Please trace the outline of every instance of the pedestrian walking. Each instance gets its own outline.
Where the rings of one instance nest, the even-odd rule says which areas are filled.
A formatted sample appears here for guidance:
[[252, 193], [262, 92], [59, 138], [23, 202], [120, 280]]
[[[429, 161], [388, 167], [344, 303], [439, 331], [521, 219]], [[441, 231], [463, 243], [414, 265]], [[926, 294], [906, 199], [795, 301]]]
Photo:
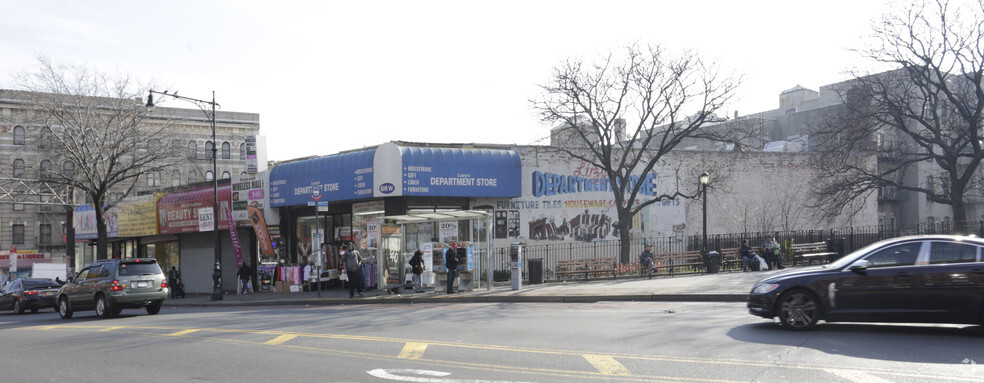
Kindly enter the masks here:
[[241, 294], [245, 295], [252, 293], [250, 287], [250, 281], [252, 273], [252, 270], [248, 263], [244, 261], [240, 267], [237, 273], [242, 285], [242, 289]]
[[644, 250], [639, 257], [642, 270], [639, 271], [642, 276], [643, 274], [648, 275], [648, 279], [652, 279], [652, 274], [654, 267], [655, 257], [651, 250], [651, 245], [648, 244], [644, 246]]
[[348, 280], [348, 285], [350, 298], [353, 298], [357, 290], [360, 297], [364, 296], [363, 293], [363, 279], [361, 267], [361, 260], [358, 255], [354, 251], [350, 252], [348, 245], [342, 245], [339, 252], [342, 257], [341, 262], [345, 270]]
[[412, 277], [414, 292], [419, 293], [424, 291], [421, 284], [421, 274], [425, 269], [424, 262], [422, 257], [423, 251], [417, 250], [409, 261], [411, 268]]
[[453, 294], [454, 292], [453, 288], [454, 280], [457, 276], [457, 268], [458, 264], [457, 255], [457, 243], [452, 243], [450, 247], [445, 252], [445, 266], [447, 270], [447, 294]]

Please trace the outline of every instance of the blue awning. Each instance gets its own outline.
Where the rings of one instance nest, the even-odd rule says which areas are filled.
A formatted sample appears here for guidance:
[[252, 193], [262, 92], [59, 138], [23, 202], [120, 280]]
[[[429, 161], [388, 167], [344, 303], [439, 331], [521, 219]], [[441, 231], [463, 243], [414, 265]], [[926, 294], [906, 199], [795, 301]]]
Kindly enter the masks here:
[[297, 205], [306, 205], [308, 201], [314, 201], [311, 197], [315, 189], [319, 190], [321, 201], [335, 201], [371, 198], [373, 185], [373, 160], [376, 148], [363, 151], [333, 155], [278, 164], [272, 169], [270, 179], [271, 207], [279, 207]]
[[521, 196], [521, 158], [515, 150], [417, 147], [405, 147], [390, 143], [385, 143], [375, 148], [368, 150], [301, 160], [276, 165], [271, 172], [270, 181], [271, 207], [307, 205], [315, 189], [319, 190], [322, 201], [339, 201], [398, 196], [485, 197], [513, 198]]
[[[402, 171], [402, 195], [407, 196], [497, 197], [509, 198], [521, 196], [521, 158], [515, 150], [414, 147], [399, 147], [401, 163], [397, 165]], [[377, 156], [376, 167], [381, 166]]]

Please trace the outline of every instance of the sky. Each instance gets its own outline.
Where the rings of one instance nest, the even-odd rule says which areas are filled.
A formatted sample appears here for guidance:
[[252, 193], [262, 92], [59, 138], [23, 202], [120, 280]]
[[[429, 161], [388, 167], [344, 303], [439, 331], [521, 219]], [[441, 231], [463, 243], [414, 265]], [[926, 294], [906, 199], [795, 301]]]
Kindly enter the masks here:
[[[156, 2], [124, 0], [0, 0], [0, 88], [19, 89], [12, 74], [38, 67], [37, 55], [44, 55], [56, 62], [82, 64], [106, 73], [116, 73], [194, 98], [209, 99], [213, 90], [222, 110], [260, 114], [260, 134], [266, 136], [268, 159], [281, 161], [315, 155], [324, 155], [395, 141], [515, 144], [546, 143], [550, 127], [539, 120], [529, 101], [542, 94], [540, 86], [549, 82], [552, 69], [571, 58], [594, 59], [634, 43], [658, 44], [677, 52], [689, 50], [715, 62], [722, 71], [741, 76], [742, 82], [728, 111], [744, 115], [778, 108], [779, 93], [798, 85], [813, 89], [850, 78], [848, 70], [868, 65], [854, 50], [871, 32], [871, 24], [889, 9], [884, 0], [772, 1], [577, 1], [423, 1], [173, 0]], [[171, 100], [161, 106], [195, 108], [192, 104]]]

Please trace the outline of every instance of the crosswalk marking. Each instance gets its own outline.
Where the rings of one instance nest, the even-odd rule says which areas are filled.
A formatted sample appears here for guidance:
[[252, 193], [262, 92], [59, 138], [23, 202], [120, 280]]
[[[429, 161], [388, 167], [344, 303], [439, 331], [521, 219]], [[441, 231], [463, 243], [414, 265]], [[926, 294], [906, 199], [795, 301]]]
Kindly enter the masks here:
[[403, 348], [397, 358], [404, 359], [412, 359], [410, 360], [420, 359], [423, 355], [428, 345], [427, 343], [407, 342]]
[[612, 357], [607, 355], [601, 355], [586, 354], [581, 355], [602, 374], [607, 375], [630, 375], [630, 371]]
[[199, 329], [187, 329], [185, 330], [184, 330], [168, 334], [166, 335], [171, 336], [181, 336], [185, 335], [199, 331]]
[[284, 334], [279, 336], [264, 343], [264, 344], [269, 345], [279, 345], [293, 339], [297, 337], [299, 335], [291, 334]]

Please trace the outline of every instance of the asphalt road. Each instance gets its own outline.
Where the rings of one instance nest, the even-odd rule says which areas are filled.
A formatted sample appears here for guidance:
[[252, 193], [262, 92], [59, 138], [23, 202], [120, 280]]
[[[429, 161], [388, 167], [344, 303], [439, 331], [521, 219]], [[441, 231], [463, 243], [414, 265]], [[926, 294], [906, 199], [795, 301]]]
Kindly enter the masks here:
[[0, 314], [0, 382], [303, 382], [495, 382], [645, 381], [668, 382], [979, 382], [984, 373], [984, 337], [977, 326], [929, 326], [842, 324], [823, 325], [819, 331], [803, 333], [785, 331], [770, 322], [747, 314], [742, 303], [644, 302], [603, 302], [588, 304], [554, 303], [458, 303], [386, 305], [167, 308], [153, 317], [140, 310], [125, 310], [119, 318], [97, 319], [92, 312], [79, 312], [72, 320], [62, 320], [51, 310], [36, 314]]

